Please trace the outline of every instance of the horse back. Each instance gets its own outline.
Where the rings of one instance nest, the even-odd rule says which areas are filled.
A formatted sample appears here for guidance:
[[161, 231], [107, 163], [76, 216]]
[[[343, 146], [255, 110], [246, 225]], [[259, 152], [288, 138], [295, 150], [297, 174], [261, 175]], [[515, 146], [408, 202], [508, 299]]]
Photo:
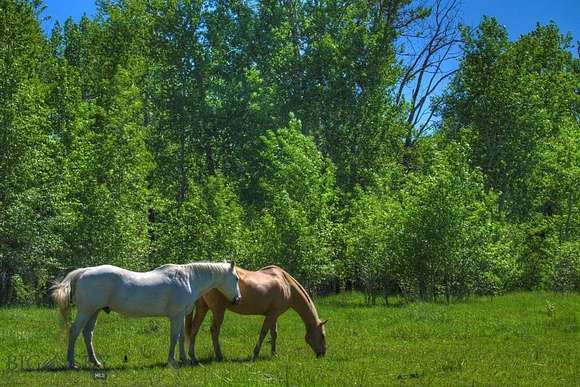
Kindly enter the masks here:
[[240, 303], [236, 305], [231, 304], [218, 290], [214, 289], [207, 292], [202, 296], [204, 301], [210, 309], [215, 310], [227, 309], [239, 314], [254, 315], [266, 315], [276, 311], [280, 313], [288, 309], [291, 295], [291, 291], [283, 273], [282, 269], [275, 267], [268, 267], [267, 270], [262, 269], [256, 272], [245, 270], [240, 268], [236, 268], [239, 278], [239, 283], [241, 295]]
[[186, 301], [189, 296], [187, 289], [175, 273], [166, 273], [157, 271], [143, 272], [135, 272], [108, 265], [89, 268], [78, 277], [76, 300], [78, 306], [83, 306], [89, 309], [98, 309], [107, 308], [123, 314], [136, 316], [163, 315], [175, 304], [179, 304]]

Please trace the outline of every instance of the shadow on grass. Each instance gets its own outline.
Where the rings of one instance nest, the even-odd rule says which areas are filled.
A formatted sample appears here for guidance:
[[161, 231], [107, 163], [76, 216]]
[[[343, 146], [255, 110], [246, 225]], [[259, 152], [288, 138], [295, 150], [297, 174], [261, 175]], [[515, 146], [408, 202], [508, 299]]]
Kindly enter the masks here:
[[[129, 370], [166, 369], [174, 369], [168, 366], [166, 362], [157, 362], [146, 365], [133, 365], [123, 364], [112, 366], [106, 366], [101, 369], [88, 366], [80, 366], [76, 369], [72, 370], [65, 366], [28, 367], [16, 369], [16, 371], [31, 373], [45, 373], [74, 372], [103, 372]], [[177, 369], [185, 369], [208, 366], [214, 363], [218, 364], [222, 363], [226, 364], [230, 363], [234, 364], [245, 363], [250, 363], [255, 362], [251, 356], [246, 356], [248, 357], [228, 358], [218, 362], [214, 357], [199, 358], [196, 364], [183, 363]], [[263, 360], [271, 360], [271, 357], [264, 356], [257, 359], [258, 361]]]
[[[214, 363], [218, 364], [223, 363], [227, 364], [228, 363], [250, 363], [254, 362], [253, 357], [251, 356], [245, 356], [247, 357], [227, 358], [220, 361], [217, 360], [213, 357], [207, 357], [198, 359], [198, 364], [203, 366], [210, 365]], [[273, 358], [265, 356], [262, 356], [257, 359], [257, 361], [264, 360], [270, 360]]]
[[[14, 372], [19, 372], [36, 373], [36, 372], [40, 373], [44, 373], [48, 372], [51, 373], [62, 372], [71, 371], [68, 367], [64, 366], [52, 366], [50, 367], [28, 367], [15, 369]], [[82, 366], [79, 370], [85, 370]], [[87, 371], [91, 368], [86, 368]]]

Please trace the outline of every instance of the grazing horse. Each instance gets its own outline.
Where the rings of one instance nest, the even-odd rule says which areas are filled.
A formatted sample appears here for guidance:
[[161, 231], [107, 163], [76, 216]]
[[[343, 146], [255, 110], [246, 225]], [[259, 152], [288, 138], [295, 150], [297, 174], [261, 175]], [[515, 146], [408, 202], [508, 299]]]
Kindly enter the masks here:
[[320, 320], [311, 298], [300, 284], [289, 274], [277, 266], [268, 266], [256, 272], [237, 268], [241, 295], [241, 302], [232, 306], [223, 295], [213, 290], [206, 292], [196, 302], [195, 316], [192, 321], [193, 312], [186, 315], [185, 338], [189, 343], [189, 354], [192, 362], [196, 362], [195, 353], [195, 338], [208, 310], [212, 310], [213, 318], [211, 333], [215, 356], [218, 361], [223, 359], [219, 341], [220, 328], [224, 318], [225, 309], [244, 315], [261, 315], [265, 317], [253, 355], [254, 360], [258, 357], [262, 343], [269, 330], [271, 337], [271, 351], [274, 356], [276, 351], [277, 320], [280, 315], [290, 308], [294, 309], [303, 320], [306, 332], [305, 339], [318, 357], [324, 356], [326, 352], [325, 333], [324, 325], [328, 320]]
[[238, 303], [241, 297], [238, 282], [238, 277], [233, 263], [213, 263], [201, 262], [182, 265], [167, 264], [148, 272], [135, 272], [109, 265], [76, 269], [71, 272], [61, 281], [52, 286], [52, 297], [59, 308], [65, 322], [69, 321], [71, 293], [78, 310], [75, 321], [70, 328], [69, 335], [67, 358], [69, 368], [75, 368], [74, 357], [75, 342], [82, 329], [89, 361], [98, 367], [102, 367], [95, 354], [92, 342], [93, 331], [100, 310], [113, 311], [132, 317], [165, 316], [170, 319], [170, 344], [168, 358], [168, 365], [177, 366], [174, 356], [176, 343], [179, 338], [180, 361], [186, 361], [183, 332], [184, 318], [187, 313], [192, 311], [194, 303], [207, 290], [215, 288], [223, 295], [226, 302]]

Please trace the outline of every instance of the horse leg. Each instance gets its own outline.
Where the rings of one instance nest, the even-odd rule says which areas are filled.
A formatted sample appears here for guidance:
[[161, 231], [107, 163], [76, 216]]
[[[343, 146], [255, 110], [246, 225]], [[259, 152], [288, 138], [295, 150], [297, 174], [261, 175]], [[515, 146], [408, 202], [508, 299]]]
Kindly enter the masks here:
[[223, 356], [220, 345], [219, 340], [219, 335], [221, 326], [223, 322], [225, 312], [224, 308], [219, 310], [212, 310], [213, 317], [211, 329], [212, 341], [216, 358], [219, 362], [223, 360]]
[[274, 321], [270, 330], [271, 340], [271, 355], [274, 356], [276, 355], [276, 349], [277, 329], [277, 321]]
[[206, 304], [201, 297], [196, 304], [195, 315], [192, 322], [191, 319], [191, 314], [187, 315], [186, 320], [186, 331], [190, 327], [191, 331], [189, 337], [189, 354], [192, 364], [198, 363], [195, 354], [195, 343], [196, 337], [198, 333], [202, 323], [209, 309], [207, 304]]
[[102, 368], [102, 364], [98, 360], [95, 353], [92, 341], [94, 328], [95, 327], [99, 311], [96, 311], [90, 318], [83, 329], [83, 334], [87, 352], [88, 360], [94, 364], [97, 368]]
[[170, 344], [168, 356], [168, 365], [177, 368], [178, 364], [175, 360], [175, 347], [184, 323], [184, 316], [181, 314], [177, 316], [170, 319]]
[[187, 362], [187, 358], [185, 350], [185, 346], [184, 325], [183, 321], [185, 317], [184, 315], [181, 319], [182, 321], [179, 333], [179, 355], [180, 361], [181, 363], [185, 363]]
[[81, 331], [89, 319], [90, 319], [91, 315], [79, 311], [73, 324], [70, 328], [69, 333], [68, 347], [67, 356], [68, 367], [72, 369], [76, 368], [74, 360], [74, 353], [76, 340]]
[[267, 333], [275, 322], [277, 318], [271, 315], [270, 315], [265, 318], [265, 319], [262, 325], [257, 344], [256, 345], [254, 349], [253, 356], [253, 360], [257, 360], [262, 344], [262, 343]]

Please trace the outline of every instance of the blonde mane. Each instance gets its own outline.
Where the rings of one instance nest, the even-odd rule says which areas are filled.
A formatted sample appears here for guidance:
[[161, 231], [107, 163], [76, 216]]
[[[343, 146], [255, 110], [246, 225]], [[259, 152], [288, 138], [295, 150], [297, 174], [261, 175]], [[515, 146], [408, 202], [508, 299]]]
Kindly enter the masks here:
[[300, 283], [291, 275], [287, 272], [281, 268], [275, 265], [271, 265], [260, 269], [259, 271], [270, 268], [276, 268], [282, 271], [287, 282], [291, 285], [293, 284], [300, 294], [316, 319], [317, 321], [319, 317], [317, 311], [317, 310], [311, 298], [308, 293]]

